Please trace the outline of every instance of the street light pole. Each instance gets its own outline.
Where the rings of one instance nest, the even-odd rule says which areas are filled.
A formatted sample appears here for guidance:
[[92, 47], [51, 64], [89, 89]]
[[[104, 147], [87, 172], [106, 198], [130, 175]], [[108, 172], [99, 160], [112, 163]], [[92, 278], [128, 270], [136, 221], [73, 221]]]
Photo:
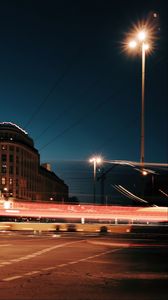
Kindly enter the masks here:
[[100, 164], [102, 161], [101, 157], [94, 157], [89, 160], [92, 164], [93, 162], [93, 201], [95, 205], [96, 202], [96, 178], [97, 164]]
[[95, 158], [93, 162], [93, 167], [94, 171], [93, 172], [94, 176], [93, 187], [93, 199], [95, 205], [96, 202], [96, 171], [97, 165], [96, 167], [97, 163]]
[[145, 156], [144, 150], [145, 132], [145, 116], [144, 118], [145, 110], [145, 45], [143, 41], [142, 46], [142, 83], [141, 106], [141, 148], [140, 157], [140, 161], [143, 167], [144, 163], [144, 154]]
[[144, 166], [145, 154], [145, 65], [146, 51], [149, 47], [149, 45], [145, 43], [147, 35], [145, 31], [143, 30], [141, 30], [138, 34], [135, 40], [130, 41], [129, 46], [131, 48], [137, 48], [139, 43], [140, 49], [141, 47], [142, 62], [142, 66], [141, 93], [141, 126], [140, 145], [140, 161], [143, 171]]

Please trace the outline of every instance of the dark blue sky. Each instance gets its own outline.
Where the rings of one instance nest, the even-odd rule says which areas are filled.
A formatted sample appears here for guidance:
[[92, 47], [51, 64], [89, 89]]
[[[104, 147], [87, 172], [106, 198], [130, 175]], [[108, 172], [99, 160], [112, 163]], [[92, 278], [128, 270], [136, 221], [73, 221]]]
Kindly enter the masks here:
[[40, 0], [10, 1], [0, 1], [0, 99], [1, 103], [0, 116], [0, 121], [10, 121], [25, 129], [35, 142], [35, 147], [39, 150], [42, 162], [49, 161], [72, 160], [85, 160], [93, 154], [100, 153], [108, 160], [121, 159], [139, 161], [140, 153], [140, 120], [141, 98], [141, 58], [131, 56], [126, 53], [122, 52], [122, 43], [125, 37], [125, 33], [130, 31], [133, 24], [147, 17], [150, 12], [157, 12], [159, 19], [159, 27], [156, 33], [157, 40], [155, 50], [151, 55], [147, 57], [146, 68], [145, 123], [145, 161], [168, 162], [168, 128], [167, 117], [168, 113], [167, 96], [167, 80], [168, 76], [167, 63], [167, 6], [166, 1], [76, 1], [44, 1]]

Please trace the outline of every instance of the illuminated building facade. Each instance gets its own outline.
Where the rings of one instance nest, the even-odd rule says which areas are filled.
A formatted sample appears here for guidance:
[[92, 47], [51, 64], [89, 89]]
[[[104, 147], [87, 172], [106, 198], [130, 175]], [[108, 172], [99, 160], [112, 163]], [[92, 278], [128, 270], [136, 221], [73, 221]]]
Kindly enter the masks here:
[[40, 156], [38, 152], [34, 147], [34, 143], [32, 139], [28, 135], [25, 131], [15, 124], [8, 122], [2, 122], [0, 125], [0, 199], [7, 199], [11, 197], [15, 200], [25, 200], [29, 201], [36, 200], [41, 200], [45, 201], [52, 200], [56, 201], [61, 202], [67, 201], [68, 197], [68, 187], [55, 173], [51, 171], [49, 164], [40, 165]]

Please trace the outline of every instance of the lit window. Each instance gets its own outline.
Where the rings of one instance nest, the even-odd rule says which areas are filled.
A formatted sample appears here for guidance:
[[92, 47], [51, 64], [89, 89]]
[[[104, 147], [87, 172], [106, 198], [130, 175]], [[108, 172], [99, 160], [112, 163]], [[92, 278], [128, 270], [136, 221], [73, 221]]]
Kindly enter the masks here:
[[12, 185], [13, 183], [13, 179], [11, 177], [9, 180], [9, 184]]
[[4, 177], [2, 177], [1, 181], [3, 186], [4, 185], [6, 184], [6, 178]]
[[7, 150], [7, 145], [2, 145], [1, 148], [3, 150]]

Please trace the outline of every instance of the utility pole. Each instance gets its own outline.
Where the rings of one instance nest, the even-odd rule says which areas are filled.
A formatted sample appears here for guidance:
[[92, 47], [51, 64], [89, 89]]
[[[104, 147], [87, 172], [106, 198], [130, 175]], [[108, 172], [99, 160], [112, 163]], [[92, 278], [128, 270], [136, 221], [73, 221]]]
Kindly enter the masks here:
[[97, 181], [99, 181], [100, 179], [101, 183], [101, 204], [105, 204], [105, 201], [104, 188], [105, 183], [106, 175], [117, 166], [119, 165], [117, 164], [115, 164], [107, 170], [105, 171], [103, 170], [101, 175], [98, 177], [97, 176]]

